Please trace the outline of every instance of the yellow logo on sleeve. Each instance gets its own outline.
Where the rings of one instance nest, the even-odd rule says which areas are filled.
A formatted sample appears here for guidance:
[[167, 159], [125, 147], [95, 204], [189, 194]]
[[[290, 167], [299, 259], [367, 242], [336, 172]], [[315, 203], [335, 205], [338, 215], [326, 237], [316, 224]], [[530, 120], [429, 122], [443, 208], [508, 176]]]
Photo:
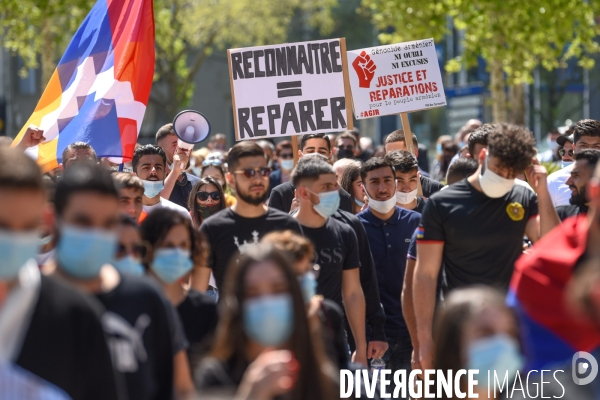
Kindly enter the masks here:
[[506, 211], [509, 217], [514, 221], [520, 221], [524, 218], [525, 212], [524, 208], [521, 204], [517, 202], [513, 202], [513, 203], [508, 204], [506, 208]]

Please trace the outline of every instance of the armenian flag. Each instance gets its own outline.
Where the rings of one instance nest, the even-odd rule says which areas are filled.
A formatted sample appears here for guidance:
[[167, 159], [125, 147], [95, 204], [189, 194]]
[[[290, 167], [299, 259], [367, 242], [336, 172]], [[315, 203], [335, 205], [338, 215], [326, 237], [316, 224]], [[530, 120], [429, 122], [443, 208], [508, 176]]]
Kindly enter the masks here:
[[28, 153], [37, 160], [44, 172], [55, 168], [62, 162], [62, 152], [70, 144], [77, 141], [89, 143], [100, 157], [122, 158], [125, 162], [131, 160], [149, 97], [154, 73], [154, 21], [152, 0], [98, 0], [73, 37], [42, 95], [33, 113], [14, 141], [18, 143], [30, 124], [40, 127], [44, 132], [45, 141], [38, 146], [28, 149]]

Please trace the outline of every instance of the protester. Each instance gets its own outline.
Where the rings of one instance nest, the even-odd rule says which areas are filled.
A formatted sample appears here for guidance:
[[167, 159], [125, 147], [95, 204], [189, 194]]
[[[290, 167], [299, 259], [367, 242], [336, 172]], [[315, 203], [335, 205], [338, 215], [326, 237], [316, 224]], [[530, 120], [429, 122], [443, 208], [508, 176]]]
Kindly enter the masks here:
[[272, 172], [269, 178], [270, 180], [270, 190], [275, 187], [281, 184], [289, 181], [294, 164], [293, 148], [291, 143], [289, 140], [285, 140], [277, 144], [275, 152], [276, 153], [277, 163], [280, 168]]
[[160, 147], [152, 145], [146, 145], [135, 150], [132, 163], [135, 175], [141, 179], [144, 186], [143, 205], [143, 212], [148, 214], [155, 210], [163, 208], [171, 209], [191, 219], [187, 209], [162, 197], [161, 193], [164, 187], [165, 171], [165, 167], [167, 159], [164, 151]]
[[146, 246], [142, 241], [141, 233], [137, 221], [123, 214], [119, 215], [118, 234], [118, 246], [112, 264], [117, 270], [121, 274], [137, 276], [142, 276], [144, 273], [144, 268], [142, 262], [147, 250]]
[[[456, 290], [449, 295], [439, 315], [435, 329], [435, 356], [432, 368], [442, 372], [453, 371], [453, 376], [460, 370], [479, 370], [473, 377], [478, 382], [473, 391], [479, 398], [512, 398], [511, 391], [516, 376], [523, 364], [523, 358], [520, 352], [517, 325], [514, 317], [504, 303], [504, 295], [490, 288], [482, 286]], [[461, 382], [460, 388], [465, 394], [469, 391], [465, 377]], [[517, 391], [523, 391], [522, 385], [526, 384], [524, 376], [523, 383], [517, 385]], [[440, 399], [454, 398], [454, 396], [447, 397], [444, 390]], [[498, 377], [495, 381], [494, 374]], [[501, 385], [504, 389], [500, 390]]]
[[537, 157], [540, 162], [555, 162], [560, 161], [561, 158], [558, 153], [560, 143], [556, 140], [561, 136], [558, 129], [554, 128], [546, 135], [546, 143], [549, 149], [541, 153], [538, 153]]
[[0, 359], [12, 362], [62, 389], [74, 400], [119, 398], [109, 351], [105, 341], [100, 318], [103, 308], [98, 302], [60, 281], [41, 275], [35, 260], [39, 245], [39, 228], [45, 208], [45, 196], [40, 169], [32, 159], [20, 152], [6, 148], [0, 148], [0, 244], [0, 345]]
[[515, 308], [522, 327], [522, 338], [527, 359], [527, 370], [536, 369], [558, 362], [570, 360], [576, 351], [590, 351], [600, 346], [600, 328], [596, 323], [582, 318], [574, 314], [567, 301], [566, 290], [574, 273], [589, 261], [597, 267], [600, 256], [600, 221], [599, 217], [600, 203], [600, 170], [598, 166], [587, 185], [587, 194], [589, 201], [589, 210], [587, 216], [583, 215], [568, 219], [537, 243], [527, 256], [523, 256], [515, 263], [515, 271], [510, 287], [509, 304]]
[[556, 142], [560, 144], [559, 148], [558, 153], [561, 158], [561, 168], [565, 168], [571, 165], [574, 161], [573, 157], [574, 153], [573, 146], [574, 138], [573, 133], [574, 127], [573, 125], [573, 129], [569, 131], [570, 134], [566, 133], [558, 138]]
[[[447, 172], [446, 181], [447, 185], [451, 185], [464, 179], [474, 174], [477, 170], [479, 166], [477, 159], [469, 158], [459, 158], [449, 167]], [[487, 138], [486, 140], [486, 147], [487, 145]], [[476, 131], [472, 136], [477, 132]]]
[[119, 212], [139, 222], [143, 209], [144, 184], [142, 180], [138, 177], [129, 173], [120, 172], [114, 174], [113, 177], [117, 186], [119, 197]]
[[232, 195], [226, 180], [225, 177], [225, 173], [221, 161], [217, 160], [205, 160], [202, 167], [201, 174], [201, 178], [211, 177], [218, 181], [221, 185], [223, 189], [225, 196], [225, 202], [227, 207], [231, 207], [236, 204], [237, 200], [235, 196]]
[[[318, 153], [326, 160], [330, 163], [332, 156], [331, 144], [328, 137], [323, 134], [308, 134], [301, 137], [298, 154], [301, 160], [306, 155]], [[269, 200], [269, 206], [287, 213], [291, 211], [294, 200], [296, 200], [295, 207], [297, 207], [297, 200], [293, 183], [289, 181], [273, 188]], [[350, 195], [341, 189], [340, 194], [341, 199], [340, 204], [341, 209], [348, 212], [352, 212], [352, 200]]]
[[97, 158], [96, 153], [90, 144], [82, 142], [74, 142], [69, 145], [64, 149], [62, 154], [61, 163], [63, 171], [76, 164], [82, 162], [97, 162]]
[[[424, 369], [431, 368], [433, 344], [431, 337], [436, 285], [440, 268], [443, 261], [446, 279], [443, 289], [447, 292], [453, 289], [474, 284], [488, 284], [506, 291], [513, 269], [513, 264], [522, 252], [524, 234], [534, 243], [560, 222], [552, 205], [546, 185], [546, 169], [539, 165], [531, 165], [535, 152], [533, 135], [525, 128], [514, 125], [497, 124], [488, 135], [488, 148], [479, 154], [479, 170], [467, 179], [454, 184], [429, 199], [425, 208], [419, 229], [417, 250], [418, 256], [414, 278], [414, 301], [421, 364]], [[520, 185], [515, 185], [515, 176], [526, 169], [529, 183], [537, 190], [537, 199], [534, 193]]]
[[367, 350], [365, 334], [365, 298], [360, 282], [358, 244], [356, 235], [350, 227], [330, 217], [337, 211], [340, 199], [334, 171], [328, 163], [317, 158], [312, 158], [299, 162], [292, 174], [292, 179], [299, 201], [299, 207], [295, 218], [302, 226], [302, 233], [315, 244], [316, 262], [321, 267], [318, 282], [318, 293], [342, 306], [345, 310], [356, 345], [355, 361], [367, 366], [366, 358]]
[[336, 141], [336, 147], [334, 152], [336, 156], [337, 160], [346, 159], [346, 158], [353, 159], [358, 152], [357, 147], [357, 140], [353, 133], [345, 132], [337, 136]]
[[217, 330], [216, 341], [211, 357], [204, 360], [195, 374], [195, 381], [201, 395], [207, 398], [272, 399], [285, 394], [293, 399], [319, 399], [326, 400], [334, 398], [339, 389], [336, 384], [337, 374], [322, 348], [320, 336], [311, 331], [306, 314], [305, 301], [300, 286], [287, 258], [271, 245], [250, 245], [238, 260], [233, 259], [228, 269], [222, 306], [222, 316]]
[[407, 151], [399, 150], [386, 153], [385, 160], [394, 169], [397, 188], [396, 195], [396, 205], [402, 208], [422, 213], [425, 206], [426, 200], [422, 196], [418, 196], [418, 183], [420, 175], [417, 159], [412, 154]]
[[264, 205], [269, 183], [270, 169], [267, 164], [262, 148], [254, 143], [248, 142], [239, 142], [231, 148], [228, 154], [227, 162], [230, 170], [227, 174], [227, 180], [237, 195], [237, 203], [233, 206], [206, 219], [201, 226], [201, 230], [211, 250], [208, 262], [210, 270], [202, 269], [203, 280], [201, 290], [206, 290], [209, 276], [208, 272], [212, 269], [218, 289], [223, 283], [227, 266], [236, 252], [243, 251], [243, 246], [247, 244], [258, 243], [261, 237], [272, 231], [290, 229], [296, 232], [301, 233], [299, 223], [286, 214]]
[[336, 174], [336, 179], [341, 186], [341, 180], [345, 170], [348, 166], [352, 165], [356, 165], [357, 162], [360, 165], [361, 162], [355, 159], [351, 158], [343, 158], [333, 163], [333, 168]]
[[373, 140], [369, 137], [365, 136], [361, 136], [359, 139], [359, 153], [356, 158], [364, 162], [372, 157], [373, 157], [374, 148], [373, 147]]
[[571, 198], [569, 200], [570, 205], [565, 205], [556, 207], [557, 213], [562, 222], [569, 217], [587, 213], [589, 203], [586, 194], [587, 185], [592, 176], [600, 155], [600, 151], [596, 150], [585, 150], [575, 155], [575, 164], [571, 171], [571, 175], [565, 183], [569, 187], [572, 192]]
[[159, 283], [165, 296], [177, 310], [183, 326], [185, 336], [189, 342], [189, 346], [187, 354], [190, 365], [190, 371], [195, 369], [201, 357], [206, 354], [217, 322], [217, 314], [216, 305], [212, 298], [192, 288], [183, 287], [190, 282], [191, 273], [205, 263], [208, 250], [198, 231], [193, 228], [189, 221], [174, 211], [164, 209], [153, 213], [146, 218], [141, 226], [143, 240], [149, 245], [148, 255], [145, 259], [145, 267]]
[[454, 156], [458, 153], [459, 149], [457, 145], [452, 141], [446, 141], [441, 143], [442, 149], [442, 154], [437, 156], [437, 158], [432, 167], [431, 178], [441, 182], [445, 179], [448, 168]]
[[188, 200], [188, 207], [191, 211], [190, 214], [195, 228], [198, 229], [204, 220], [209, 217], [226, 208], [225, 198], [225, 194], [221, 185], [216, 179], [210, 176], [208, 176], [196, 182], [190, 193], [190, 196]]
[[178, 138], [173, 128], [173, 124], [169, 123], [161, 127], [156, 134], [156, 145], [160, 147], [165, 153], [167, 162], [167, 174], [164, 183], [164, 187], [161, 192], [161, 196], [182, 207], [187, 209], [189, 194], [193, 186], [199, 178], [184, 171], [188, 168], [188, 166], [191, 154], [191, 150], [182, 149], [178, 147]]
[[[591, 149], [600, 150], [600, 121], [588, 119], [584, 119], [575, 124], [573, 135], [574, 149], [574, 155], [586, 149]], [[548, 178], [548, 187], [554, 207], [561, 205], [568, 205], [571, 195], [571, 191], [565, 183], [570, 175], [573, 165], [573, 164], [551, 174]]]
[[[401, 369], [410, 370], [410, 361], [412, 350], [410, 336], [403, 317], [400, 299], [408, 249], [411, 237], [418, 226], [420, 218], [418, 213], [396, 206], [396, 178], [394, 168], [383, 158], [372, 158], [361, 167], [361, 177], [365, 191], [369, 199], [369, 207], [358, 215], [366, 230], [374, 260], [381, 299], [386, 315], [385, 333], [388, 341], [389, 348], [383, 358], [386, 363], [386, 367], [394, 371]], [[416, 190], [416, 173], [418, 168], [416, 160], [412, 154], [403, 152], [414, 161], [415, 175], [414, 185]]]
[[[404, 131], [401, 129], [394, 131], [387, 136], [385, 140], [385, 150], [386, 154], [395, 150], [407, 150], [406, 145]], [[434, 193], [440, 190], [443, 186], [443, 184], [427, 177], [421, 172], [420, 181], [424, 197], [429, 198]], [[418, 141], [416, 135], [412, 135], [414, 154], [418, 158]]]
[[365, 194], [362, 185], [362, 180], [360, 176], [360, 169], [362, 164], [359, 161], [355, 160], [347, 166], [341, 178], [339, 182], [340, 187], [351, 195], [353, 200], [353, 214], [359, 213], [363, 208], [365, 204]]

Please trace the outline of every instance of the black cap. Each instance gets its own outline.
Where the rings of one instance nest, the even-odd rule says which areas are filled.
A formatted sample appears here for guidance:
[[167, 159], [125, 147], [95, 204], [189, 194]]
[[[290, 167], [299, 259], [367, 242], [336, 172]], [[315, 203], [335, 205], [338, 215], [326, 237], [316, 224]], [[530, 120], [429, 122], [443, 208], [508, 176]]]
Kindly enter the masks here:
[[574, 143], [574, 139], [573, 134], [569, 135], [560, 135], [556, 140], [556, 141], [560, 146], [564, 146], [564, 145], [567, 141], [571, 143], [572, 144]]

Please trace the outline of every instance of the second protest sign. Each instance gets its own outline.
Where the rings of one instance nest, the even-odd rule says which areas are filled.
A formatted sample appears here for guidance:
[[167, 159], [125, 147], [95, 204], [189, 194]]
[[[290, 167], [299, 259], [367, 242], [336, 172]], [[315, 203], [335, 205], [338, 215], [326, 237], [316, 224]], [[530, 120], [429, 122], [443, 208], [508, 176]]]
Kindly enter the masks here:
[[352, 127], [352, 117], [345, 42], [344, 38], [317, 41], [245, 48], [228, 50], [228, 56], [236, 140], [256, 139], [266, 137], [270, 138], [314, 133], [338, 132]]

